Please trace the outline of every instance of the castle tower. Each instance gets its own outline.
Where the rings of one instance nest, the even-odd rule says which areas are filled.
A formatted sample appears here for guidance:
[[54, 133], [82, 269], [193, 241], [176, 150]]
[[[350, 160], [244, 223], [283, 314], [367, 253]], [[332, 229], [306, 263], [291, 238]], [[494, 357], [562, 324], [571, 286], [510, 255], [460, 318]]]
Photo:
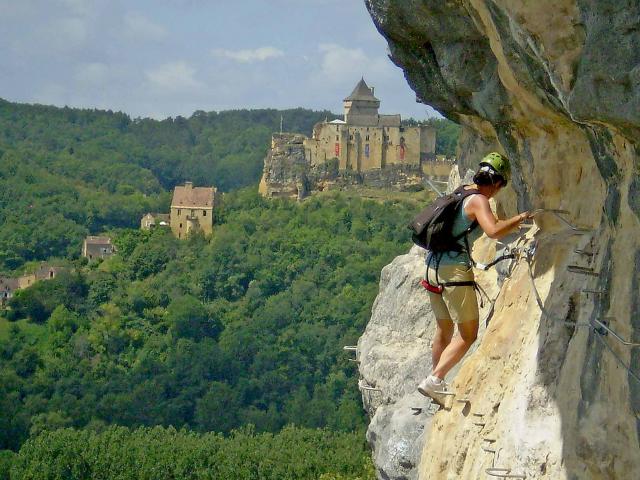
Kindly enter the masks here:
[[363, 78], [358, 83], [351, 94], [343, 100], [344, 106], [344, 119], [347, 124], [352, 125], [378, 125], [378, 110], [381, 102], [374, 96], [373, 88], [369, 88]]

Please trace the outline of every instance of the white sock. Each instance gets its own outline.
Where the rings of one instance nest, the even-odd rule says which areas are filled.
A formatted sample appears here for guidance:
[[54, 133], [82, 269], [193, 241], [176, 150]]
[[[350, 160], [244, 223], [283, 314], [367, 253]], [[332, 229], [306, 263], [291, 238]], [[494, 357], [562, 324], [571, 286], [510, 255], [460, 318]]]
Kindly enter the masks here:
[[431, 381], [436, 384], [440, 384], [444, 381], [434, 375], [430, 375], [429, 377], [430, 381]]

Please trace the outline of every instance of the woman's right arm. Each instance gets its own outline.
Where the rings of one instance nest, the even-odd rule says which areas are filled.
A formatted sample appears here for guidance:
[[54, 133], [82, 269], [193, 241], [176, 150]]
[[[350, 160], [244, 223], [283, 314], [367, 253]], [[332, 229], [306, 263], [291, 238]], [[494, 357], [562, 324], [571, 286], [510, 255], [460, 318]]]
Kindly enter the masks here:
[[487, 236], [493, 239], [500, 239], [514, 229], [524, 220], [529, 217], [529, 212], [524, 212], [505, 220], [500, 220], [496, 218], [491, 209], [488, 199], [482, 195], [474, 195], [469, 201], [465, 210], [468, 215], [474, 217]]

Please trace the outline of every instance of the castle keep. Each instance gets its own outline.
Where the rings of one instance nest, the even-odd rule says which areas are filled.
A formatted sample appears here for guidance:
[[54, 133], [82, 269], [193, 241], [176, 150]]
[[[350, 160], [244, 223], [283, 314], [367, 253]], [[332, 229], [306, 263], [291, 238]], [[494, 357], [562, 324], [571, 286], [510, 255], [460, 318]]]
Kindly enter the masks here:
[[291, 133], [273, 134], [271, 147], [265, 160], [263, 176], [260, 185], [260, 193], [267, 197], [291, 197], [301, 199], [314, 191], [360, 184], [374, 187], [403, 189], [422, 188], [423, 163], [435, 158], [435, 129], [427, 126], [402, 126], [400, 115], [379, 115], [380, 101], [374, 95], [374, 91], [362, 78], [349, 96], [344, 99], [344, 119], [320, 122], [314, 126], [312, 137]]
[[410, 165], [419, 166], [421, 161], [434, 157], [435, 147], [435, 131], [428, 126], [402, 127], [400, 115], [382, 115], [378, 113], [380, 102], [374, 95], [374, 91], [361, 79], [349, 96], [344, 99], [344, 120], [335, 120], [315, 125], [312, 138], [304, 140], [305, 153], [311, 165], [317, 165], [333, 158], [338, 158], [340, 170], [353, 170], [359, 172], [376, 169], [382, 169], [389, 165]]

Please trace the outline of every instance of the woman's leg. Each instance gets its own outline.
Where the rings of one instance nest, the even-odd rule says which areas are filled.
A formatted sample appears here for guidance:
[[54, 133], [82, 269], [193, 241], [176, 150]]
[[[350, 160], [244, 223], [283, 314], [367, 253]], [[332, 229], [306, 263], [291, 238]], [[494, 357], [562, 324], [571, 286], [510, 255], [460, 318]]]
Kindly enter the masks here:
[[444, 380], [447, 373], [456, 365], [469, 349], [476, 340], [479, 326], [479, 319], [462, 322], [458, 324], [458, 333], [451, 341], [441, 354], [438, 362], [434, 368], [432, 375]]
[[454, 325], [451, 319], [443, 319], [441, 320], [437, 320], [437, 328], [433, 339], [432, 350], [432, 366], [435, 367], [439, 363], [443, 350], [450, 344], [454, 331]]

